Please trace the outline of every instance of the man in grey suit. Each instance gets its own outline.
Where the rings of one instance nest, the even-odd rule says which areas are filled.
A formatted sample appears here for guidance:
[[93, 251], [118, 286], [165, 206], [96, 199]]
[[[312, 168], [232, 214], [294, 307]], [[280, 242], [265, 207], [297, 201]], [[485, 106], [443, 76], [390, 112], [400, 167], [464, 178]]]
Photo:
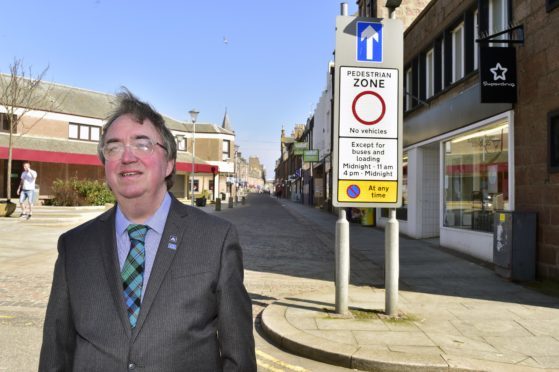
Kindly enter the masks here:
[[180, 203], [168, 191], [172, 185], [175, 172], [176, 152], [175, 138], [166, 126], [163, 117], [152, 108], [126, 91], [118, 95], [119, 105], [105, 126], [99, 145], [99, 156], [104, 165], [106, 180], [117, 200], [116, 206], [98, 217], [60, 236], [52, 288], [45, 320], [39, 371], [143, 371], [148, 372], [185, 371], [256, 371], [251, 303], [243, 283], [242, 254], [235, 229], [230, 223]]

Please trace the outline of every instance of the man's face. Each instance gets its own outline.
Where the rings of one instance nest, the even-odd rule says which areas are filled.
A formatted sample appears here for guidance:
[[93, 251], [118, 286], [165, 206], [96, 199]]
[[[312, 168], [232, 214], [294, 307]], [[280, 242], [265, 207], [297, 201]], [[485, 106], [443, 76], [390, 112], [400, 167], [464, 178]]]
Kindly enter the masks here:
[[[137, 200], [154, 201], [159, 200], [158, 196], [162, 195], [167, 191], [165, 177], [171, 173], [173, 168], [173, 160], [167, 160], [165, 150], [158, 145], [154, 145], [152, 154], [135, 154], [130, 146], [125, 147], [122, 155], [114, 159], [106, 159], [105, 164], [106, 179], [118, 202], [125, 203], [129, 200]], [[152, 123], [146, 119], [143, 124], [138, 123], [129, 115], [123, 115], [113, 122], [106, 133], [104, 144], [117, 143], [128, 145], [133, 141], [139, 139], [149, 139], [155, 144], [156, 142], [162, 144], [162, 139]]]
[[28, 163], [24, 163], [23, 166], [24, 171], [28, 171], [30, 168], [30, 164]]

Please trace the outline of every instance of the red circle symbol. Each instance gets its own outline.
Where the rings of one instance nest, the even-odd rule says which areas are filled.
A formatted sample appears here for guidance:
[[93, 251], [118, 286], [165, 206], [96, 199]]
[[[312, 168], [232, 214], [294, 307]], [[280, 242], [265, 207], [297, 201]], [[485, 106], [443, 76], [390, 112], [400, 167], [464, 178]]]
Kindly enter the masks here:
[[[385, 114], [386, 110], [386, 106], [384, 101], [382, 97], [378, 93], [371, 91], [363, 91], [356, 96], [353, 101], [352, 106], [352, 111], [355, 118], [361, 123], [367, 125], [372, 125], [376, 124], [381, 121]], [[381, 111], [377, 118], [373, 120], [369, 121], [363, 119], [357, 112], [356, 107], [358, 100], [367, 95], [371, 95], [375, 97], [380, 101], [381, 107]]]

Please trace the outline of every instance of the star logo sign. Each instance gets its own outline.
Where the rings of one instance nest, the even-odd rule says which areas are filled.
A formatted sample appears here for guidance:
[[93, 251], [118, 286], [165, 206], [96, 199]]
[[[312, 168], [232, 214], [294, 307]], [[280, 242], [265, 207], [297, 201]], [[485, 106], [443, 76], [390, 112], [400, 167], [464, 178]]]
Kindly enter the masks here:
[[502, 80], [506, 81], [506, 77], [505, 75], [508, 70], [507, 68], [502, 67], [500, 63], [497, 63], [495, 67], [490, 69], [490, 70], [493, 74], [493, 77], [494, 81], [501, 80]]

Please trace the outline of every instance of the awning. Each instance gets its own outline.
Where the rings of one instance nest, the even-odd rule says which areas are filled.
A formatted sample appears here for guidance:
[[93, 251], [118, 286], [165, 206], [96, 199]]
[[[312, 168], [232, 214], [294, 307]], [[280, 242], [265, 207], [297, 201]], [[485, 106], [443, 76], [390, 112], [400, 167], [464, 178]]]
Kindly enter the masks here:
[[[86, 165], [103, 166], [97, 155], [59, 152], [51, 151], [37, 150], [14, 148], [12, 151], [12, 159], [32, 162], [53, 163], [59, 163], [79, 165]], [[215, 174], [219, 173], [219, 169], [217, 165], [205, 164], [196, 163], [194, 169], [196, 173], [211, 173]], [[182, 162], [177, 162], [176, 167], [177, 171], [192, 172], [192, 163]], [[0, 147], [0, 159], [7, 159], [8, 155], [8, 148], [4, 147]]]

